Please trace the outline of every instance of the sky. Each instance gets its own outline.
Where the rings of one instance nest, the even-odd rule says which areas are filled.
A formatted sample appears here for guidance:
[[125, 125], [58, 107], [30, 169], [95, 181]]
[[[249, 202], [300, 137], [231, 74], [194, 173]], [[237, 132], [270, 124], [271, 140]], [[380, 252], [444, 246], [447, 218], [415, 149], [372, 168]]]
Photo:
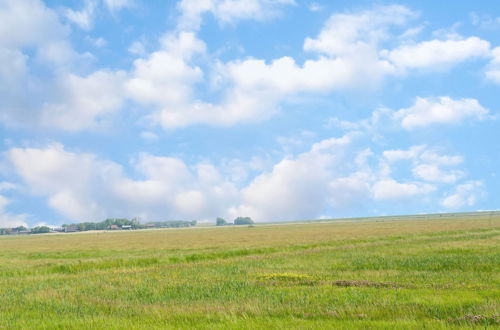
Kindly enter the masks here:
[[96, 221], [117, 217], [138, 217], [143, 221], [187, 220], [214, 221], [216, 217], [250, 216], [257, 222], [499, 209], [500, 179], [498, 171], [500, 162], [500, 8], [495, 1], [456, 1], [452, 4], [427, 0], [411, 1], [207, 0], [151, 1], [129, 0], [0, 0], [0, 199], [0, 227]]

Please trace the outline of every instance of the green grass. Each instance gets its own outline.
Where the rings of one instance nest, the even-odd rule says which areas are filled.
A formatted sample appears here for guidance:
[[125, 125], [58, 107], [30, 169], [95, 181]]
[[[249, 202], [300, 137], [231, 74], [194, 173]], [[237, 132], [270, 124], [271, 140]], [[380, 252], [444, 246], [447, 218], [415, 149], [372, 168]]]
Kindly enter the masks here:
[[333, 328], [350, 329], [403, 329], [498, 328], [500, 324], [500, 219], [472, 219], [295, 224], [243, 227], [208, 228], [25, 236], [0, 238], [0, 328], [85, 329], [99, 328], [120, 329], [191, 328], [214, 329], [291, 329]]

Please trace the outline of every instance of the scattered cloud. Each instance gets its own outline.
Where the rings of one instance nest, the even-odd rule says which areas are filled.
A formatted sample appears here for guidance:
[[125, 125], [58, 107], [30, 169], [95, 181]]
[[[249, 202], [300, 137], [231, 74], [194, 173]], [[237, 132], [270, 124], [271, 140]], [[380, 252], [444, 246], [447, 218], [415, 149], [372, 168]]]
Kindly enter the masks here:
[[146, 50], [144, 45], [142, 42], [138, 41], [135, 41], [131, 43], [128, 49], [129, 53], [133, 54], [134, 55], [142, 56], [146, 54]]
[[27, 226], [28, 214], [15, 214], [9, 213], [6, 209], [7, 205], [11, 203], [11, 200], [0, 194], [0, 228], [10, 228], [20, 226]]
[[158, 141], [159, 138], [157, 134], [156, 134], [152, 132], [144, 131], [140, 133], [140, 137], [144, 140], [148, 142], [154, 142]]
[[42, 110], [41, 125], [49, 127], [55, 127], [67, 131], [80, 131], [86, 129], [94, 129], [106, 124], [106, 121], [110, 119], [110, 115], [121, 107], [123, 100], [123, 90], [124, 72], [115, 72], [97, 71], [86, 77], [82, 77], [71, 74], [62, 76], [57, 83], [59, 84], [57, 101], [52, 102], [48, 102], [43, 105]]
[[126, 8], [129, 8], [133, 6], [135, 0], [104, 0], [104, 3], [108, 9], [109, 10], [112, 12]]
[[395, 120], [399, 121], [404, 129], [410, 130], [435, 124], [454, 124], [459, 123], [468, 118], [479, 120], [485, 118], [489, 111], [480, 104], [476, 99], [465, 99], [454, 100], [449, 97], [427, 98], [417, 97], [414, 105], [408, 108], [399, 110], [394, 113]]
[[97, 48], [101, 48], [107, 45], [107, 40], [101, 37], [94, 38], [87, 36], [86, 39], [87, 40], [95, 47]]
[[456, 186], [455, 192], [447, 196], [441, 201], [441, 205], [447, 209], [454, 210], [459, 209], [465, 206], [471, 206], [475, 205], [479, 197], [484, 195], [483, 189], [483, 185], [481, 181], [469, 181], [469, 182]]
[[409, 161], [411, 164], [411, 173], [415, 179], [421, 180], [424, 182], [453, 184], [466, 175], [462, 170], [454, 168], [463, 162], [463, 157], [455, 155], [443, 155], [425, 145], [417, 145], [405, 150], [388, 150], [383, 152], [383, 156], [390, 166], [391, 165], [403, 161]]
[[381, 53], [383, 57], [387, 58], [392, 64], [402, 69], [419, 69], [442, 70], [446, 68], [469, 59], [478, 58], [485, 58], [489, 56], [490, 52], [490, 43], [477, 37], [468, 37], [470, 38], [455, 40], [436, 40], [426, 41], [410, 45], [404, 45], [390, 51], [385, 50]]
[[84, 1], [84, 8], [79, 11], [68, 8], [62, 9], [63, 16], [69, 21], [77, 26], [82, 29], [88, 31], [93, 28], [93, 22], [96, 9], [96, 2], [89, 0]]
[[498, 47], [492, 50], [492, 59], [487, 69], [486, 74], [487, 79], [488, 79], [495, 83], [500, 84], [500, 47]]
[[477, 13], [472, 12], [470, 15], [471, 21], [473, 25], [477, 26], [482, 29], [487, 30], [495, 30], [500, 29], [500, 17], [492, 17], [488, 15], [481, 15]]
[[211, 13], [221, 24], [231, 24], [241, 20], [256, 20], [261, 21], [273, 18], [279, 15], [283, 6], [296, 4], [294, 0], [206, 0], [202, 1], [196, 0], [181, 0], [177, 6], [181, 14], [179, 22], [179, 30], [196, 31], [201, 27], [202, 17], [205, 13]]
[[[241, 215], [250, 216], [258, 221], [312, 218], [328, 213], [342, 211], [349, 207], [367, 205], [379, 201], [399, 201], [424, 198], [438, 190], [435, 183], [450, 184], [460, 179], [459, 170], [450, 167], [461, 163], [461, 157], [441, 155], [424, 146], [416, 146], [406, 150], [388, 150], [379, 155], [363, 147], [361, 141], [366, 137], [360, 132], [351, 132], [341, 137], [325, 139], [311, 145], [306, 152], [290, 155], [276, 162], [270, 167], [263, 167], [253, 161], [240, 164], [233, 162], [228, 166], [220, 166], [204, 161], [189, 166], [179, 158], [140, 154], [132, 163], [133, 169], [139, 176], [133, 180], [120, 165], [112, 161], [100, 159], [92, 154], [67, 151], [60, 143], [40, 148], [12, 148], [5, 154], [14, 171], [24, 182], [31, 194], [46, 197], [51, 208], [70, 219], [79, 220], [138, 215], [144, 219], [193, 218], [206, 220], [221, 216], [232, 218]], [[411, 160], [406, 170], [414, 172], [414, 179], [398, 180], [392, 176], [392, 170], [402, 159]], [[432, 166], [443, 173], [444, 178], [437, 178], [422, 166]], [[247, 176], [251, 167], [255, 169], [252, 176]], [[457, 175], [454, 179], [447, 179], [451, 175]]]
[[311, 3], [307, 5], [308, 10], [312, 12], [316, 12], [321, 11], [325, 8], [319, 4], [315, 2], [311, 2]]
[[351, 55], [356, 53], [361, 50], [369, 51], [370, 56], [376, 48], [380, 42], [389, 38], [389, 34], [388, 30], [393, 26], [402, 26], [406, 24], [409, 19], [416, 17], [417, 14], [406, 7], [398, 5], [381, 6], [371, 10], [362, 11], [357, 13], [333, 14], [328, 20], [319, 34], [316, 38], [305, 38], [304, 47], [306, 51], [312, 51], [333, 56]]
[[396, 181], [392, 179], [387, 179], [376, 182], [373, 187], [373, 198], [376, 200], [386, 200], [401, 199], [405, 199], [419, 195], [426, 194], [435, 190], [435, 187], [429, 184], [419, 183], [401, 183]]
[[[34, 126], [60, 129], [73, 132], [90, 129], [94, 129], [102, 123], [103, 119], [120, 108], [124, 96], [121, 85], [125, 77], [123, 71], [113, 72], [105, 70], [98, 70], [85, 75], [75, 73], [79, 64], [88, 63], [90, 57], [86, 54], [79, 54], [72, 47], [69, 41], [69, 29], [61, 23], [56, 12], [37, 0], [17, 1], [8, 0], [0, 12], [0, 21], [5, 23], [8, 29], [0, 27], [0, 59], [12, 64], [0, 69], [0, 95], [8, 95], [0, 105], [0, 120], [11, 127]], [[90, 29], [90, 19], [86, 21], [74, 12], [65, 12], [75, 19], [81, 19], [80, 23]], [[94, 1], [87, 1], [85, 9], [89, 15], [95, 6]], [[29, 49], [34, 55], [27, 55], [25, 49]], [[96, 45], [104, 41], [97, 39]], [[42, 76], [37, 75], [41, 70]]]

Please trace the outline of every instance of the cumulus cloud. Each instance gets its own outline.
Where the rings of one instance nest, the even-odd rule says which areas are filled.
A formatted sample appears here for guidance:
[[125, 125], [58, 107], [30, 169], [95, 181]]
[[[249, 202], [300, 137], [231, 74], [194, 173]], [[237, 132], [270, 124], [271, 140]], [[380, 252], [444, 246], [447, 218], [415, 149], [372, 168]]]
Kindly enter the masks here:
[[[57, 13], [37, 0], [13, 1], [7, 0], [0, 9], [0, 21], [4, 22], [0, 28], [0, 60], [11, 64], [0, 69], [0, 97], [0, 120], [5, 124], [16, 127], [29, 126], [55, 128], [74, 132], [97, 127], [114, 112], [121, 107], [124, 96], [122, 85], [125, 76], [125, 72], [112, 72], [105, 70], [99, 70], [85, 74], [76, 74], [78, 64], [87, 62], [85, 54], [80, 54], [73, 50], [69, 41], [69, 29], [61, 23]], [[84, 10], [86, 14], [69, 11], [64, 11], [65, 15], [85, 28], [91, 28], [90, 14], [95, 8], [94, 1], [88, 1]], [[41, 78], [37, 73], [41, 71], [45, 72]]]
[[205, 47], [204, 43], [197, 39], [193, 33], [181, 33], [177, 36], [167, 35], [163, 41], [164, 47], [161, 51], [154, 52], [145, 59], [139, 59], [134, 62], [134, 70], [131, 78], [127, 83], [127, 88], [130, 96], [138, 101], [142, 103], [152, 103], [167, 108], [183, 105], [191, 99], [192, 88], [192, 84], [198, 81], [202, 78], [202, 72], [200, 68], [191, 66], [186, 62], [196, 53], [204, 52]]
[[59, 78], [58, 83], [58, 94], [56, 100], [44, 104], [42, 110], [41, 125], [49, 127], [54, 127], [68, 131], [79, 131], [85, 129], [95, 128], [105, 124], [110, 115], [120, 108], [123, 102], [123, 84], [125, 76], [125, 72], [115, 72], [97, 71], [86, 77], [82, 77], [72, 74], [68, 74]]
[[[235, 189], [231, 183], [224, 182], [214, 167], [209, 164], [200, 164], [190, 169], [182, 160], [169, 157], [158, 157], [145, 154], [141, 155], [133, 166], [144, 179], [133, 180], [126, 176], [123, 169], [119, 164], [106, 160], [101, 160], [92, 154], [69, 152], [59, 143], [42, 148], [15, 148], [8, 151], [7, 156], [15, 171], [24, 181], [33, 194], [47, 197], [49, 206], [71, 220], [96, 220], [108, 217], [137, 216], [150, 220], [161, 219], [174, 219], [190, 217], [201, 218], [214, 218], [225, 204], [232, 202]], [[193, 204], [187, 203], [192, 199]]]
[[403, 161], [408, 161], [411, 165], [411, 173], [415, 179], [430, 183], [436, 183], [453, 184], [463, 177], [465, 174], [462, 170], [455, 168], [463, 162], [463, 157], [456, 155], [443, 155], [425, 145], [417, 145], [405, 150], [387, 150], [383, 152], [384, 159], [392, 166]]
[[[443, 69], [445, 65], [449, 66], [477, 57], [486, 57], [489, 53], [489, 43], [476, 37], [463, 38], [454, 34], [443, 40], [433, 40], [385, 49], [385, 45], [399, 39], [393, 30], [397, 28], [409, 29], [405, 26], [419, 14], [403, 6], [377, 6], [370, 10], [332, 15], [317, 36], [306, 38], [303, 45], [304, 51], [312, 57], [299, 64], [294, 58], [286, 56], [270, 60], [251, 58], [216, 63], [208, 77], [200, 66], [194, 65], [192, 60], [173, 54], [164, 47], [160, 51], [151, 54], [148, 63], [166, 66], [175, 58], [177, 66], [187, 79], [176, 84], [181, 87], [181, 100], [157, 102], [155, 113], [150, 117], [167, 129], [201, 123], [220, 125], [231, 125], [241, 122], [264, 120], [278, 112], [289, 97], [304, 94], [314, 94], [362, 88], [375, 88], [388, 76], [402, 75], [409, 69], [416, 68]], [[449, 117], [443, 116], [443, 111], [429, 112], [435, 116], [424, 122], [423, 117], [411, 112], [403, 120], [404, 127], [422, 126], [428, 123], [458, 120], [472, 112], [476, 115], [483, 111], [474, 104], [465, 104], [466, 108], [458, 108], [455, 104]], [[183, 1], [178, 5], [186, 20], [198, 27], [203, 13], [210, 12], [216, 13], [225, 6], [224, 1]], [[193, 85], [216, 81], [215, 87], [221, 98], [215, 102], [207, 102], [197, 98]], [[194, 33], [179, 32], [177, 37], [171, 37], [172, 49], [182, 49], [182, 35], [189, 35], [193, 43], [203, 44]], [[141, 88], [147, 85], [157, 86], [159, 82], [145, 74], [137, 87], [131, 81], [131, 93], [141, 92]], [[264, 2], [249, 2], [240, 7], [233, 3], [237, 8], [264, 8]], [[162, 93], [158, 89], [149, 91], [153, 95], [164, 97], [169, 93]], [[170, 81], [180, 81], [178, 77], [172, 78], [168, 72], [161, 76]], [[142, 60], [138, 60], [135, 65], [137, 71]], [[446, 99], [441, 97], [441, 102], [446, 103]], [[422, 109], [412, 109], [420, 113]], [[457, 117], [457, 111], [463, 114]], [[402, 111], [398, 116], [405, 116]], [[200, 50], [196, 56], [203, 54]], [[474, 101], [462, 100], [466, 103]]]
[[277, 16], [280, 12], [281, 7], [285, 5], [291, 5], [295, 4], [295, 0], [201, 0], [181, 0], [177, 6], [181, 14], [179, 21], [179, 28], [182, 30], [199, 30], [202, 20], [202, 16], [206, 13], [211, 13], [220, 23], [233, 23], [239, 20], [266, 20]]
[[[6, 210], [7, 206], [13, 201], [1, 194], [0, 195], [0, 228], [8, 228], [20, 226], [27, 226], [27, 222], [28, 216], [27, 214], [14, 214]], [[14, 184], [10, 182], [4, 182], [0, 182], [0, 193], [6, 191], [18, 189], [18, 185]]]
[[487, 79], [488, 79], [495, 83], [500, 84], [500, 47], [498, 47], [492, 50], [492, 57], [493, 57], [487, 69], [486, 74]]
[[134, 0], [104, 0], [104, 2], [106, 6], [110, 11], [114, 11], [129, 7], [132, 7], [134, 3]]
[[330, 187], [329, 183], [336, 175], [340, 177], [341, 173], [332, 173], [340, 162], [346, 157], [347, 150], [355, 137], [346, 135], [342, 138], [335, 138], [324, 140], [313, 145], [310, 151], [299, 155], [295, 158], [285, 159], [276, 164], [271, 170], [256, 177], [249, 186], [243, 189], [242, 194], [243, 204], [231, 211], [235, 214], [249, 214], [259, 219], [268, 220], [274, 219], [281, 220], [306, 218], [316, 215], [324, 209], [326, 200], [330, 195], [330, 189], [336, 186]]
[[435, 190], [435, 187], [429, 184], [419, 183], [402, 183], [392, 179], [386, 179], [378, 181], [374, 184], [373, 189], [373, 198], [376, 200], [405, 199], [417, 195], [426, 194]]
[[478, 198], [483, 195], [483, 185], [481, 181], [470, 181], [464, 184], [458, 185], [453, 193], [445, 197], [441, 202], [442, 206], [448, 209], [454, 210], [459, 209], [466, 206], [473, 206], [477, 202]]
[[482, 29], [489, 30], [496, 30], [500, 28], [500, 17], [494, 17], [487, 15], [480, 15], [476, 13], [472, 12], [470, 15], [471, 20], [473, 25], [477, 26]]
[[6, 211], [6, 207], [11, 201], [4, 196], [0, 195], [0, 228], [10, 228], [20, 226], [27, 226], [27, 220], [28, 216], [25, 214], [16, 214], [10, 213]]
[[471, 59], [481, 57], [487, 57], [490, 53], [490, 43], [477, 37], [468, 37], [470, 38], [455, 40], [436, 40], [426, 41], [410, 45], [404, 45], [389, 51], [385, 50], [381, 52], [381, 55], [386, 58], [394, 65], [402, 69], [408, 69], [427, 68], [433, 70], [443, 70], [443, 68]]
[[[132, 99], [150, 112], [146, 117], [167, 129], [182, 127], [200, 123], [227, 126], [239, 123], [265, 120], [281, 110], [286, 102], [295, 95], [327, 93], [349, 89], [372, 88], [379, 86], [385, 77], [399, 75], [412, 68], [442, 68], [444, 64], [454, 64], [489, 54], [489, 43], [476, 37], [463, 38], [455, 35], [443, 40], [434, 40], [417, 43], [411, 41], [408, 24], [418, 14], [403, 5], [378, 6], [369, 10], [332, 14], [316, 37], [304, 39], [303, 48], [308, 58], [302, 62], [289, 56], [268, 60], [249, 57], [225, 62], [210, 59], [204, 42], [196, 35], [204, 15], [210, 13], [223, 24], [245, 19], [262, 20], [276, 15], [285, 6], [295, 4], [293, 0], [256, 0], [248, 1], [208, 0], [200, 1], [184, 0], [177, 3], [180, 16], [177, 29], [164, 35], [159, 41], [160, 47], [148, 55], [142, 43], [134, 42], [128, 51], [138, 56], [129, 72], [114, 72], [103, 69], [76, 74], [78, 64], [88, 55], [77, 53], [70, 45], [70, 29], [61, 23], [57, 13], [38, 0], [7, 1], [0, 11], [0, 21], [7, 22], [0, 29], [0, 60], [13, 64], [0, 69], [0, 86], [1, 106], [0, 121], [12, 126], [40, 125], [74, 132], [98, 127], [121, 108], [125, 99]], [[467, 109], [453, 105], [448, 112], [429, 110], [430, 118], [418, 115], [426, 111], [412, 107], [398, 112], [404, 127], [411, 128], [437, 122], [460, 120], [465, 116], [477, 116], [485, 110], [465, 99]], [[81, 11], [65, 8], [61, 14], [84, 29], [90, 29], [97, 6], [95, 0], [88, 0]], [[105, 5], [112, 11], [132, 5], [130, 0], [105, 0]], [[51, 73], [42, 80], [33, 74], [32, 67], [36, 64]], [[391, 49], [386, 46], [401, 43], [397, 28], [406, 31], [405, 44]], [[200, 97], [198, 91], [200, 86], [209, 87], [210, 102]], [[498, 76], [494, 59], [486, 75], [493, 80]], [[449, 108], [445, 98], [435, 101], [418, 98], [417, 103], [433, 102]], [[35, 53], [34, 57], [26, 55], [26, 47]]]
[[[7, 152], [7, 158], [16, 174], [22, 179], [32, 194], [47, 198], [49, 206], [71, 220], [96, 220], [108, 217], [139, 216], [146, 220], [165, 219], [212, 219], [219, 216], [232, 218], [238, 216], [250, 216], [258, 221], [314, 218], [327, 213], [337, 213], [354, 206], [362, 207], [376, 201], [399, 201], [425, 198], [437, 190], [435, 183], [444, 184], [453, 183], [451, 179], [436, 178], [428, 174], [421, 174], [421, 166], [425, 164], [436, 167], [444, 173], [454, 174], [452, 166], [460, 163], [454, 156], [441, 155], [424, 146], [416, 146], [406, 151], [413, 155], [400, 157], [405, 151], [390, 150], [378, 155], [362, 146], [363, 133], [350, 132], [342, 137], [325, 139], [311, 145], [308, 151], [295, 155], [290, 155], [269, 166], [263, 166], [254, 160], [245, 163], [239, 162], [217, 167], [210, 162], [201, 162], [189, 165], [179, 158], [141, 154], [132, 162], [133, 178], [117, 163], [99, 158], [92, 154], [67, 151], [60, 143], [41, 148], [13, 148]], [[417, 168], [414, 178], [396, 179], [391, 171], [401, 159], [412, 159], [411, 163], [406, 166], [408, 173]]]
[[435, 124], [454, 124], [459, 123], [468, 118], [479, 120], [485, 117], [489, 111], [481, 105], [476, 99], [463, 99], [455, 100], [449, 97], [427, 98], [417, 97], [414, 105], [408, 108], [400, 110], [394, 113], [394, 118], [401, 123], [403, 128], [410, 130]]
[[463, 176], [463, 172], [459, 170], [444, 171], [436, 165], [432, 164], [421, 164], [416, 166], [412, 169], [413, 175], [418, 178], [431, 182], [435, 182], [454, 183]]
[[83, 9], [79, 11], [68, 8], [64, 8], [62, 11], [64, 16], [71, 22], [79, 27], [84, 30], [89, 30], [93, 27], [93, 23], [94, 15], [96, 8], [96, 3], [90, 0], [86, 0]]
[[[156, 98], [156, 110], [152, 118], [166, 128], [180, 127], [198, 123], [230, 125], [240, 122], [267, 119], [278, 111], [282, 103], [290, 96], [303, 93], [325, 93], [342, 89], [376, 85], [386, 75], [395, 70], [390, 63], [377, 57], [377, 45], [379, 40], [384, 39], [385, 30], [392, 25], [404, 23], [413, 13], [404, 7], [398, 6], [389, 6], [357, 14], [333, 15], [329, 22], [316, 39], [307, 38], [303, 48], [310, 53], [319, 53], [318, 57], [299, 64], [292, 58], [287, 56], [268, 61], [252, 58], [219, 63], [214, 67], [212, 81], [216, 81], [221, 95], [219, 102], [210, 103], [197, 99], [193, 92], [193, 85], [204, 82], [202, 68], [193, 64], [192, 57], [184, 57], [178, 54], [187, 45], [205, 45], [191, 32], [180, 32], [169, 37], [169, 45], [162, 44], [162, 49], [153, 53], [145, 60], [137, 60], [135, 64], [135, 76], [129, 83], [131, 96], [140, 101], [145, 98], [139, 94], [148, 93], [150, 99]], [[215, 6], [212, 1], [196, 2], [185, 1], [180, 3], [183, 12], [204, 12]], [[170, 71], [154, 76], [145, 74], [141, 67], [156, 65], [158, 67], [171, 67], [174, 60], [179, 71], [173, 78]], [[159, 100], [173, 93], [178, 88], [182, 90], [174, 94], [182, 96], [176, 100]], [[158, 81], [159, 78], [176, 84], [169, 87], [170, 93], [161, 87], [163, 83]], [[202, 46], [196, 48], [196, 56], [203, 55]], [[365, 24], [369, 24], [374, 31], [369, 33]], [[338, 36], [337, 40], [331, 41], [332, 36]], [[146, 86], [161, 86], [157, 88], [146, 88]], [[341, 45], [331, 46], [332, 42]], [[334, 47], [334, 52], [327, 47]]]
[[403, 25], [417, 14], [406, 7], [398, 5], [376, 7], [372, 10], [362, 11], [358, 13], [333, 14], [328, 20], [317, 38], [306, 38], [304, 45], [305, 51], [313, 51], [334, 56], [348, 54], [352, 54], [362, 49], [373, 51], [377, 47], [379, 42], [389, 37], [388, 31], [391, 26], [398, 26]]

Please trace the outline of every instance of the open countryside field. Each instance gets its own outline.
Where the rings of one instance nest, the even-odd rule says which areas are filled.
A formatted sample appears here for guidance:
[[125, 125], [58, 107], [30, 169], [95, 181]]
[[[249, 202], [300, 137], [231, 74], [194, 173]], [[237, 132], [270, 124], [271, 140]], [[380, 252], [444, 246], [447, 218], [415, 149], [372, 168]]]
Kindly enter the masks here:
[[497, 328], [500, 324], [500, 218], [476, 218], [341, 223], [331, 222], [306, 224], [260, 225], [253, 227], [213, 227], [185, 229], [36, 235], [0, 238], [0, 328], [121, 328], [202, 328], [213, 329], [236, 328], [248, 329], [271, 328], [393, 328], [402, 329]]

